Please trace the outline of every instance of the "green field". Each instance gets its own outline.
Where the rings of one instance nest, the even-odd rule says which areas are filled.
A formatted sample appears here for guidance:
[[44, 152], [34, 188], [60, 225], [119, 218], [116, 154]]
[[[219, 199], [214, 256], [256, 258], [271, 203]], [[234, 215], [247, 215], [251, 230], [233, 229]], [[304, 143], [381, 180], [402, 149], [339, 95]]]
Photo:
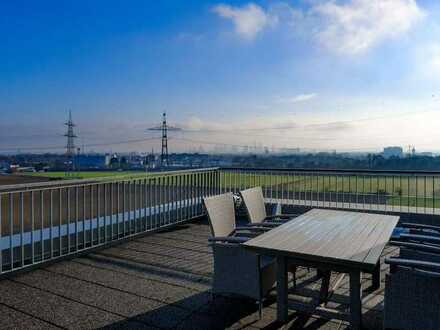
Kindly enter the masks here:
[[50, 178], [73, 179], [86, 179], [99, 178], [112, 177], [116, 178], [120, 177], [127, 178], [137, 178], [144, 177], [152, 174], [142, 171], [90, 171], [68, 172], [59, 171], [57, 172], [43, 172], [29, 173], [26, 175], [46, 177]]
[[28, 173], [22, 176], [43, 177], [52, 179], [56, 178], [65, 180], [84, 179], [97, 179], [122, 180], [141, 179], [157, 177], [169, 177], [168, 185], [177, 185], [177, 178], [185, 176], [187, 177], [191, 176], [191, 182], [186, 183], [192, 185], [199, 186], [203, 184], [202, 173], [197, 174], [195, 173], [187, 172], [183, 171], [157, 171], [153, 172], [135, 171], [86, 171], [72, 172], [68, 173], [61, 171], [48, 172]]
[[421, 206], [420, 207], [436, 208], [440, 207], [440, 177], [434, 176], [376, 175], [364, 174], [366, 175], [324, 174], [302, 174], [294, 173], [284, 174], [275, 173], [223, 172], [221, 176], [221, 184], [225, 187], [232, 188], [232, 190], [239, 190], [260, 185], [275, 197], [290, 196], [295, 192], [299, 192], [306, 193], [307, 198], [310, 198], [309, 193], [319, 197], [326, 193], [351, 194], [373, 198], [377, 196], [386, 196], [386, 203], [390, 205]]

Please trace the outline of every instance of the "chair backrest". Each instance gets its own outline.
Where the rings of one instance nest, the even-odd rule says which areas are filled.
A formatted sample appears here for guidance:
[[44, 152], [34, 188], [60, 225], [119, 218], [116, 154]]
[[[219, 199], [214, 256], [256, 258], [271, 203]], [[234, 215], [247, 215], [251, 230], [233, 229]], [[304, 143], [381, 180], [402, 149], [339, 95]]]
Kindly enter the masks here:
[[212, 236], [216, 237], [229, 236], [234, 230], [236, 226], [235, 223], [235, 211], [232, 192], [220, 195], [204, 198], [203, 202], [207, 212], [211, 230]]
[[260, 187], [255, 187], [241, 191], [240, 190], [240, 194], [244, 203], [249, 219], [250, 223], [261, 223], [266, 219], [267, 215], [262, 188]]

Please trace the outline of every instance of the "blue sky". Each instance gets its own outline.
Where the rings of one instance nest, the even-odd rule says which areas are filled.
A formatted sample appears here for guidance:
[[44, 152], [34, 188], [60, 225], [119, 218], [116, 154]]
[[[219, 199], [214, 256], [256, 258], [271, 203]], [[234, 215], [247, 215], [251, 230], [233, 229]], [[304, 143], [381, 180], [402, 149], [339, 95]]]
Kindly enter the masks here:
[[88, 149], [103, 151], [134, 150], [143, 151], [160, 148], [157, 140], [94, 147], [98, 144], [147, 138], [152, 135], [144, 130], [159, 122], [161, 112], [166, 109], [171, 122], [187, 129], [185, 133], [175, 134], [170, 142], [171, 151], [182, 151], [202, 145], [207, 151], [214, 143], [264, 145], [271, 147], [300, 147], [308, 149], [377, 150], [386, 145], [414, 145], [421, 150], [439, 150], [440, 92], [440, 7], [436, 0], [376, 0], [230, 1], [108, 1], [17, 1], [0, 3], [0, 150], [64, 146], [63, 124], [71, 108], [77, 125], [78, 144], [90, 145]]

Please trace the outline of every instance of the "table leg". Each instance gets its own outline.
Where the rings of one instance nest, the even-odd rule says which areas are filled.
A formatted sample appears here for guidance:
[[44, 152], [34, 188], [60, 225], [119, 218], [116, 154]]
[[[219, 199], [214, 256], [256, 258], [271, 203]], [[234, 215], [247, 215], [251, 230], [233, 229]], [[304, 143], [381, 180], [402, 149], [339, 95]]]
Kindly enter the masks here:
[[360, 271], [354, 271], [349, 273], [350, 281], [350, 307], [351, 325], [352, 329], [362, 329], [362, 304], [361, 300], [362, 296], [361, 279], [361, 275]]
[[277, 259], [277, 319], [279, 322], [286, 323], [288, 316], [288, 281], [287, 262], [287, 258], [282, 256], [278, 256]]
[[327, 303], [329, 291], [329, 288], [331, 273], [330, 271], [323, 271], [322, 284], [321, 283], [320, 296], [319, 303]]
[[372, 289], [375, 290], [380, 288], [380, 280], [381, 282], [380, 274], [381, 276], [380, 269], [380, 260], [379, 260], [372, 274]]

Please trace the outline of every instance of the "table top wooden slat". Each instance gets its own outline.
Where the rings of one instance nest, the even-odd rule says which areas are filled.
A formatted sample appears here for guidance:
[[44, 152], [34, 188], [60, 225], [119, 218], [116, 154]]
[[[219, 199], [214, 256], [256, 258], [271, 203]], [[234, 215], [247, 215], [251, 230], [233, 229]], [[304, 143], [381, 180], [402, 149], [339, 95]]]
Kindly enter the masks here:
[[330, 262], [339, 266], [356, 267], [371, 269], [375, 266], [399, 219], [398, 216], [345, 211], [314, 209], [245, 243], [244, 246], [259, 252], [274, 255], [280, 254], [309, 261]]

